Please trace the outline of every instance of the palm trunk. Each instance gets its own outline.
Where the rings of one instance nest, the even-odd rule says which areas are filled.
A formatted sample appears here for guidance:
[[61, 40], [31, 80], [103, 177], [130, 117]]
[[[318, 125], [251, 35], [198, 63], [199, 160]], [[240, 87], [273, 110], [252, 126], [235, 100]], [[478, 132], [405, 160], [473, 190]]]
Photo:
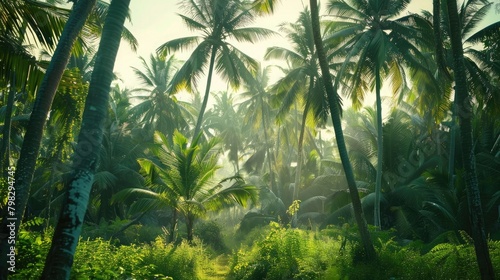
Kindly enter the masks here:
[[473, 115], [471, 101], [468, 91], [464, 60], [460, 21], [458, 13], [457, 4], [455, 0], [448, 0], [447, 2], [450, 31], [450, 35], [453, 57], [453, 64], [455, 79], [455, 96], [458, 112], [460, 135], [462, 144], [461, 147], [463, 159], [464, 174], [464, 178], [466, 186], [472, 234], [481, 279], [494, 279], [495, 276], [488, 249], [488, 245], [484, 229], [484, 225], [480, 194], [476, 169], [475, 157], [473, 148], [472, 129], [472, 121]]
[[192, 214], [188, 213], [186, 216], [186, 220], [187, 236], [187, 240], [190, 244], [193, 240], [194, 236], [194, 217]]
[[169, 239], [169, 243], [170, 243], [174, 242], [176, 238], [175, 239], [177, 227], [177, 222], [178, 218], [177, 217], [178, 212], [177, 209], [174, 208], [173, 210], [171, 222], [171, 227]]
[[310, 0], [311, 15], [313, 35], [324, 82], [324, 86], [327, 94], [337, 145], [348, 184], [348, 186], [352, 202], [355, 219], [360, 232], [361, 240], [364, 250], [365, 256], [367, 260], [373, 260], [376, 258], [376, 254], [363, 212], [351, 164], [348, 155], [342, 129], [342, 125], [340, 117], [340, 109], [338, 106], [337, 98], [338, 98], [333, 86], [325, 53], [322, 43], [320, 31], [318, 6], [316, 0]]
[[102, 142], [105, 121], [107, 114], [110, 85], [113, 78], [113, 70], [119, 46], [124, 23], [128, 10], [130, 0], [112, 0], [105, 21], [100, 44], [96, 57], [96, 61], [82, 119], [82, 124], [78, 139], [76, 150], [73, 156], [73, 172], [66, 186], [67, 190], [57, 225], [54, 234], [51, 247], [45, 263], [42, 279], [69, 279], [74, 254], [80, 235], [94, 177], [98, 164], [100, 147]]
[[[217, 50], [216, 45], [212, 46], [212, 50], [210, 59], [209, 70], [207, 78], [207, 83], [204, 96], [196, 124], [193, 135], [193, 139], [196, 139], [201, 129], [201, 125], [203, 121], [203, 116], [206, 109], [210, 92], [211, 84], [213, 73], [215, 61]], [[193, 143], [195, 142], [194, 140]]]
[[7, 216], [7, 210], [4, 216], [0, 231], [1, 240], [0, 251], [0, 263], [2, 263], [2, 268], [0, 274], [0, 279], [6, 279], [8, 274], [7, 266], [3, 265], [7, 262], [7, 254], [10, 249], [10, 245], [7, 240], [10, 231], [7, 227], [7, 218], [11, 218], [15, 221], [14, 236], [17, 236], [19, 228], [27, 203], [29, 195], [29, 189], [32, 181], [43, 133], [44, 126], [59, 83], [61, 79], [70, 57], [72, 47], [86, 20], [97, 0], [81, 0], [75, 4], [66, 24], [53, 56], [38, 91], [22, 146], [19, 161], [18, 159], [15, 177], [16, 198], [15, 202], [16, 210], [13, 217]]
[[382, 115], [381, 92], [380, 94], [381, 86], [380, 69], [379, 62], [376, 62], [376, 67], [375, 71], [376, 79], [376, 93], [377, 127], [377, 158], [376, 181], [375, 192], [374, 215], [374, 224], [377, 228], [381, 229], [381, 213], [380, 206], [381, 194], [381, 190], [383, 167], [383, 132]]
[[442, 37], [441, 28], [441, 15], [440, 0], [433, 0], [433, 29], [435, 42], [434, 51], [436, 61], [438, 65], [438, 69], [444, 73], [447, 78], [451, 78], [451, 77], [446, 67], [446, 63], [444, 57], [443, 41]]
[[453, 189], [455, 184], [455, 177], [454, 173], [455, 169], [455, 162], [456, 146], [457, 124], [457, 118], [456, 113], [458, 104], [457, 104], [456, 100], [456, 96], [455, 95], [455, 99], [452, 104], [452, 109], [451, 113], [452, 113], [449, 135], [450, 142], [449, 143], [449, 148], [448, 169], [449, 185], [450, 189]]
[[[295, 185], [293, 197], [292, 201], [298, 199], [300, 184], [301, 173], [302, 165], [303, 157], [302, 159], [303, 149], [303, 144], [307, 115], [309, 110], [310, 104], [310, 100], [311, 99], [307, 98], [303, 113], [302, 120], [299, 137], [298, 142], [298, 147], [297, 166], [295, 176]], [[310, 79], [309, 93], [308, 96], [310, 96], [313, 87], [314, 79], [312, 76]]]
[[[267, 160], [269, 171], [270, 185], [270, 189], [279, 197], [281, 197], [279, 191], [275, 185], [274, 172], [273, 174], [272, 165], [272, 155], [269, 148], [269, 144], [267, 130], [266, 119], [266, 115], [264, 111], [264, 107], [262, 106], [261, 105], [262, 111], [262, 127], [264, 134], [264, 139], [266, 148]], [[261, 96], [261, 104], [264, 104], [262, 98]]]

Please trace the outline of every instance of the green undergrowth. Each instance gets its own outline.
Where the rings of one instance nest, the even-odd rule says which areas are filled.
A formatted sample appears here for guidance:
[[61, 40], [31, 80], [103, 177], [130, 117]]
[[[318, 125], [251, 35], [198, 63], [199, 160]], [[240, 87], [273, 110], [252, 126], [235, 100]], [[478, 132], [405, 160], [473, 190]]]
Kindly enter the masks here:
[[[157, 237], [154, 241], [127, 245], [122, 245], [101, 239], [80, 239], [70, 279], [230, 279], [375, 279], [479, 279], [478, 268], [471, 240], [464, 232], [459, 233], [463, 238], [456, 242], [452, 241], [435, 245], [432, 249], [426, 249], [428, 245], [418, 242], [396, 240], [393, 233], [389, 231], [371, 231], [378, 257], [374, 262], [363, 260], [356, 229], [348, 226], [334, 227], [319, 231], [295, 229], [272, 223], [270, 225], [253, 231], [243, 237], [224, 235], [224, 239], [232, 242], [224, 242], [214, 224], [203, 225], [204, 237], [196, 239], [192, 244], [181, 242], [174, 244], [166, 244], [164, 236]], [[45, 233], [22, 231], [17, 249], [16, 273], [9, 279], [39, 279], [50, 244], [51, 232]], [[500, 241], [490, 241], [490, 252], [497, 278], [500, 279]], [[206, 242], [217, 244], [211, 246]]]

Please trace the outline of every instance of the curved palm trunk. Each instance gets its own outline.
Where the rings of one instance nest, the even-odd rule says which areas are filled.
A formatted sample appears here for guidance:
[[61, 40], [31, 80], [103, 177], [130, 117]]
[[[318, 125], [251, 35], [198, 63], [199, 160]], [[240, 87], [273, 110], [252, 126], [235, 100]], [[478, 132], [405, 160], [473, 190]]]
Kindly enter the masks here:
[[204, 96], [196, 124], [193, 135], [193, 139], [196, 139], [201, 129], [201, 125], [203, 121], [203, 116], [206, 109], [210, 92], [211, 84], [215, 62], [215, 61], [217, 50], [216, 46], [212, 46], [211, 56], [210, 59], [209, 70], [207, 78], [207, 83]]
[[6, 210], [0, 230], [1, 241], [0, 250], [0, 263], [2, 263], [2, 268], [0, 272], [0, 279], [6, 279], [8, 273], [7, 266], [3, 265], [7, 262], [7, 255], [11, 245], [8, 242], [7, 237], [11, 232], [7, 226], [7, 218], [13, 219], [15, 225], [13, 229], [14, 236], [17, 236], [19, 228], [27, 203], [29, 194], [29, 190], [33, 176], [40, 147], [45, 123], [58, 86], [69, 60], [72, 47], [86, 20], [97, 0], [81, 0], [75, 4], [66, 24], [53, 56], [39, 88], [24, 138], [19, 159], [17, 163], [16, 174], [15, 178], [16, 198], [15, 202], [16, 208], [13, 216], [9, 216]]
[[324, 85], [327, 95], [338, 148], [347, 181], [352, 202], [355, 219], [360, 232], [361, 240], [364, 250], [365, 256], [367, 260], [372, 260], [376, 258], [376, 254], [367, 225], [363, 212], [351, 164], [348, 155], [342, 129], [342, 125], [340, 117], [340, 110], [336, 101], [336, 93], [333, 86], [325, 53], [322, 43], [319, 24], [319, 14], [316, 0], [310, 0], [312, 27], [314, 37], [315, 45], [317, 49], [319, 63], [322, 71], [324, 81]]
[[[303, 146], [303, 142], [305, 131], [305, 127], [307, 116], [309, 110], [310, 104], [310, 100], [311, 99], [307, 98], [303, 113], [302, 119], [301, 128], [298, 141], [298, 148], [297, 167], [295, 177], [295, 186], [292, 201], [298, 199], [298, 198], [300, 183], [302, 164], [303, 158], [302, 160]], [[314, 79], [312, 76], [310, 79], [309, 93], [308, 96], [310, 96], [314, 83]]]
[[476, 169], [475, 157], [473, 148], [472, 129], [472, 119], [473, 115], [470, 97], [468, 91], [464, 60], [460, 23], [458, 13], [457, 4], [455, 0], [448, 0], [447, 3], [451, 42], [453, 57], [453, 65], [455, 77], [455, 96], [457, 107], [457, 113], [459, 120], [459, 125], [462, 148], [463, 163], [465, 171], [464, 177], [466, 185], [469, 210], [469, 216], [472, 228], [472, 237], [474, 241], [474, 246], [481, 277], [481, 279], [494, 279], [495, 276], [488, 249], [488, 245], [484, 229], [484, 225], [480, 194]]
[[381, 190], [383, 167], [383, 134], [382, 113], [381, 92], [381, 88], [380, 67], [378, 61], [375, 68], [376, 82], [376, 93], [377, 127], [377, 158], [376, 181], [375, 192], [374, 215], [374, 224], [377, 228], [381, 229], [381, 213], [380, 206], [381, 194]]
[[102, 142], [105, 121], [107, 113], [110, 85], [113, 78], [113, 69], [121, 38], [124, 22], [128, 12], [129, 0], [112, 0], [105, 21], [100, 44], [96, 57], [96, 61], [82, 119], [82, 124], [75, 153], [73, 155], [73, 172], [66, 186], [67, 190], [57, 225], [54, 234], [41, 279], [69, 279], [73, 258], [81, 231], [95, 172], [98, 164], [100, 147]]

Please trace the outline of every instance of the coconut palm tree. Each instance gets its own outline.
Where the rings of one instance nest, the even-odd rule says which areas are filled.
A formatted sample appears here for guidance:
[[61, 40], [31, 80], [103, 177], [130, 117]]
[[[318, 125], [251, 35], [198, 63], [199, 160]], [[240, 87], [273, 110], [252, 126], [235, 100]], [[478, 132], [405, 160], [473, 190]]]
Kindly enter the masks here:
[[[328, 11], [333, 14], [335, 18], [332, 24], [332, 33], [331, 38], [344, 40], [339, 48], [346, 56], [342, 67], [336, 80], [337, 86], [341, 79], [346, 79], [346, 70], [350, 65], [352, 73], [348, 78], [350, 82], [349, 86], [344, 87], [345, 92], [351, 97], [354, 107], [359, 107], [364, 98], [365, 92], [375, 87], [377, 120], [378, 160], [377, 164], [376, 197], [374, 216], [375, 226], [380, 227], [380, 214], [379, 203], [382, 180], [383, 158], [383, 148], [382, 107], [381, 90], [384, 77], [390, 77], [394, 94], [399, 94], [405, 87], [405, 72], [401, 65], [406, 64], [427, 74], [432, 81], [432, 76], [423, 63], [425, 59], [418, 47], [420, 45], [430, 44], [425, 35], [426, 30], [431, 31], [431, 26], [428, 21], [417, 15], [410, 15], [399, 18], [394, 18], [408, 7], [410, 0], [394, 0], [388, 1], [366, 0], [331, 0], [328, 4]], [[353, 65], [349, 63], [355, 58], [357, 62]]]
[[[475, 45], [488, 36], [497, 31], [500, 27], [500, 21], [492, 24], [476, 31], [479, 23], [484, 17], [492, 6], [492, 2], [477, 0], [469, 0], [462, 3], [459, 12], [462, 43], [464, 46], [464, 63], [469, 87], [468, 91], [477, 101], [481, 109], [486, 113], [494, 115], [500, 101], [496, 93], [500, 90], [498, 84], [493, 81], [500, 74], [500, 69], [497, 62], [491, 59], [487, 52], [475, 48]], [[455, 166], [455, 148], [456, 136], [458, 128], [457, 120], [459, 112], [456, 111], [458, 106], [456, 96], [452, 106], [452, 114], [450, 123], [450, 141], [449, 176], [453, 179]], [[450, 34], [450, 28], [447, 12], [442, 15], [443, 20], [440, 27], [443, 31], [444, 42], [448, 48], [444, 50], [448, 59], [445, 64], [451, 69], [453, 68], [453, 57], [449, 42]], [[450, 184], [454, 184], [454, 180], [450, 180]], [[452, 91], [451, 84], [449, 90]]]
[[482, 279], [495, 279], [495, 275], [489, 253], [487, 240], [484, 228], [484, 223], [483, 214], [476, 170], [476, 161], [473, 147], [472, 130], [472, 123], [473, 113], [471, 110], [471, 97], [469, 90], [465, 64], [462, 36], [462, 28], [456, 1], [452, 0], [446, 3], [452, 52], [453, 56], [453, 66], [455, 82], [455, 91], [459, 122], [459, 127], [463, 160], [464, 173], [464, 180], [466, 185], [470, 219], [475, 250], [480, 273]]
[[[274, 47], [268, 48], [265, 55], [265, 59], [276, 58], [286, 59], [292, 69], [288, 70], [285, 77], [281, 78], [272, 89], [282, 101], [281, 107], [278, 112], [278, 118], [283, 118], [285, 113], [290, 110], [292, 104], [303, 106], [303, 110], [297, 149], [297, 165], [295, 175], [295, 190], [293, 196], [294, 201], [298, 194], [300, 187], [300, 181], [303, 158], [303, 146], [306, 124], [311, 108], [315, 118], [311, 123], [315, 123], [320, 117], [324, 123], [327, 116], [323, 110], [327, 107], [323, 89], [321, 83], [314, 42], [312, 35], [310, 13], [308, 9], [306, 9], [300, 13], [299, 17], [295, 23], [285, 24], [281, 25], [281, 32], [284, 32], [292, 45], [292, 50], [282, 47]], [[297, 100], [303, 101], [297, 104]]]
[[[129, 188], [115, 195], [114, 200], [123, 200], [132, 196], [140, 197], [133, 205], [134, 210], [141, 212], [171, 208], [173, 210], [171, 226], [171, 242], [175, 233], [178, 213], [184, 217], [187, 229], [187, 240], [192, 241], [195, 221], [210, 211], [217, 211], [229, 206], [238, 205], [245, 206], [250, 199], [255, 204], [257, 196], [257, 188], [247, 184], [238, 176], [224, 179], [218, 183], [214, 182], [215, 171], [219, 168], [217, 162], [219, 157], [218, 138], [213, 138], [204, 143], [198, 143], [199, 136], [192, 144], [182, 133], [175, 131], [172, 140], [168, 140], [166, 136], [159, 132], [155, 132], [155, 142], [157, 146], [152, 149], [155, 159], [140, 159], [141, 170], [146, 178], [147, 189], [137, 188]], [[234, 181], [230, 186], [225, 183]]]
[[[80, 235], [93, 181], [97, 166], [103, 135], [104, 125], [108, 110], [108, 102], [111, 82], [113, 78], [113, 69], [123, 30], [123, 26], [128, 13], [129, 0], [113, 0], [110, 5], [103, 29], [101, 41], [96, 56], [96, 60], [83, 115], [76, 151], [73, 156], [73, 171], [66, 185], [66, 194], [47, 258], [41, 279], [69, 279], [74, 254]], [[78, 1], [77, 5], [85, 1]]]
[[321, 36], [319, 16], [319, 9], [316, 0], [310, 0], [312, 30], [319, 63], [324, 81], [323, 85], [325, 89], [335, 134], [338, 149], [348, 186], [355, 218], [360, 233], [365, 255], [368, 260], [372, 260], [376, 258], [376, 254], [367, 225], [365, 220], [353, 171], [349, 158], [342, 129], [342, 125], [340, 117], [341, 110], [340, 105], [339, 98], [330, 75], [329, 67]]
[[173, 56], [157, 56], [151, 55], [148, 64], [144, 58], [140, 58], [144, 69], [133, 68], [134, 72], [144, 87], [133, 90], [139, 92], [145, 92], [149, 95], [143, 96], [135, 96], [135, 98], [142, 101], [131, 109], [131, 117], [139, 120], [139, 121], [152, 137], [155, 131], [160, 131], [170, 136], [175, 130], [184, 131], [189, 127], [187, 120], [190, 116], [185, 108], [188, 104], [177, 99], [174, 94], [175, 92], [172, 88], [171, 81], [181, 63]]
[[[21, 220], [28, 200], [29, 188], [33, 174], [42, 136], [43, 129], [48, 113], [51, 104], [58, 85], [70, 57], [72, 46], [81, 30], [96, 1], [94, 0], [81, 1], [75, 5], [67, 22], [55, 51], [53, 57], [38, 91], [37, 98], [30, 119], [27, 132], [24, 139], [21, 155], [18, 161], [18, 167], [15, 178], [16, 184], [16, 207], [15, 216], [19, 222]], [[6, 239], [2, 239], [0, 251], [2, 254], [0, 258], [3, 263], [9, 246]], [[7, 212], [3, 220], [0, 230], [3, 233], [9, 233], [6, 222]], [[3, 266], [1, 277], [6, 278], [8, 273], [7, 266]], [[16, 234], [20, 223], [16, 223]]]
[[206, 68], [208, 69], [206, 86], [201, 109], [195, 127], [193, 137], [195, 138], [200, 131], [201, 125], [209, 96], [212, 78], [214, 70], [230, 83], [232, 88], [239, 88], [242, 79], [241, 72], [243, 67], [255, 72], [257, 68], [257, 62], [245, 54], [229, 42], [230, 38], [240, 42], [254, 43], [273, 34], [271, 30], [261, 28], [243, 27], [255, 20], [255, 16], [252, 12], [252, 7], [248, 1], [218, 0], [183, 0], [180, 7], [187, 11], [189, 15], [180, 15], [185, 24], [192, 30], [200, 31], [203, 35], [192, 36], [171, 40], [161, 45], [156, 51], [164, 55], [172, 51], [183, 50], [195, 46], [197, 46], [188, 59], [173, 78], [172, 86], [175, 91], [185, 88], [191, 90], [196, 87], [200, 76]]
[[[243, 149], [244, 144], [242, 122], [242, 115], [237, 112], [235, 104], [234, 97], [226, 91], [215, 94], [215, 103], [212, 110], [207, 111], [206, 118], [206, 124], [204, 128], [207, 134], [212, 137], [216, 136], [222, 139], [224, 149], [228, 151], [228, 157], [234, 166], [235, 174], [239, 174], [240, 170], [239, 163], [240, 157], [240, 153]], [[215, 130], [215, 135], [211, 135], [211, 130]]]
[[[247, 80], [250, 81], [246, 84], [247, 90], [241, 94], [245, 100], [239, 104], [239, 111], [243, 112], [243, 125], [247, 131], [252, 131], [256, 132], [250, 140], [249, 145], [254, 147], [255, 152], [245, 163], [245, 168], [248, 170], [254, 169], [253, 166], [264, 166], [263, 162], [266, 161], [268, 170], [269, 185], [271, 190], [275, 192], [277, 196], [280, 196], [278, 188], [275, 181], [275, 169], [273, 168], [274, 154], [272, 150], [272, 139], [271, 120], [274, 116], [274, 110], [271, 105], [272, 101], [272, 97], [270, 91], [266, 88], [269, 82], [271, 68], [266, 66], [263, 70], [259, 67], [257, 72], [253, 76], [248, 72], [244, 72], [248, 76]], [[262, 139], [264, 142], [262, 146]]]

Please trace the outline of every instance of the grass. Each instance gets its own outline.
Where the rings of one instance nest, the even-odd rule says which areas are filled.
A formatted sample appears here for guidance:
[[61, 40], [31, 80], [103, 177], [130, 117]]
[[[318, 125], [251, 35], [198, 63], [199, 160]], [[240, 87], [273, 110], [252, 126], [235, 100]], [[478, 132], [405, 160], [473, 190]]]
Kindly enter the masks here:
[[[360, 252], [355, 229], [347, 227], [343, 228], [334, 227], [320, 231], [293, 229], [274, 224], [255, 230], [239, 241], [227, 232], [222, 240], [231, 238], [230, 245], [220, 244], [221, 238], [208, 238], [217, 245], [206, 244], [197, 238], [194, 243], [181, 242], [174, 244], [166, 244], [164, 236], [157, 237], [153, 242], [125, 245], [121, 245], [101, 239], [81, 239], [75, 258], [71, 279], [203, 279], [239, 279], [365, 279], [425, 279], [479, 279], [479, 274], [472, 244], [468, 242], [459, 244], [443, 243], [437, 245], [425, 254], [421, 253], [425, 244], [417, 241], [403, 247], [396, 242], [391, 232], [373, 232], [378, 258], [375, 262], [363, 262], [359, 257]], [[10, 279], [39, 279], [50, 243], [50, 233], [28, 232], [24, 231], [18, 244], [19, 262], [15, 265], [18, 270]], [[500, 280], [500, 241], [490, 241], [490, 252], [496, 271], [496, 275]]]

